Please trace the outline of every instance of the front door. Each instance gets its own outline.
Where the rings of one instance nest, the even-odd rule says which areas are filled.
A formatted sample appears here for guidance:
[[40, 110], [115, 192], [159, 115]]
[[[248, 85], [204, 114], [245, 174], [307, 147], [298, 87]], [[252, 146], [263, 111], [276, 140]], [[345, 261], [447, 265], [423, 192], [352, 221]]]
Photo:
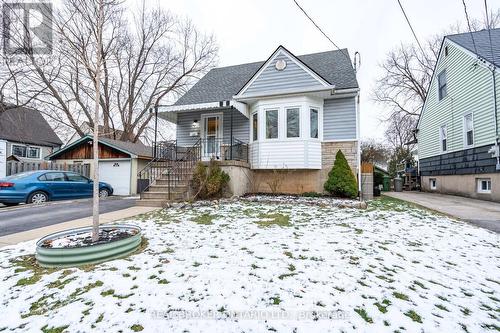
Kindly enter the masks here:
[[208, 114], [201, 116], [202, 124], [202, 138], [201, 142], [202, 152], [202, 160], [221, 159], [222, 129], [222, 114]]

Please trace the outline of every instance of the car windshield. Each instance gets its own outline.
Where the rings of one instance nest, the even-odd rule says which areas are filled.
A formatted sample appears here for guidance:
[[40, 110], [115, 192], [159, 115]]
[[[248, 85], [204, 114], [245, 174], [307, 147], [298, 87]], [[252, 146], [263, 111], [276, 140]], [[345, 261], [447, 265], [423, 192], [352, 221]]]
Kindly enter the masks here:
[[36, 172], [30, 171], [32, 172], [25, 172], [12, 175], [6, 177], [5, 179], [8, 180], [16, 180], [25, 178], [29, 176], [30, 176]]

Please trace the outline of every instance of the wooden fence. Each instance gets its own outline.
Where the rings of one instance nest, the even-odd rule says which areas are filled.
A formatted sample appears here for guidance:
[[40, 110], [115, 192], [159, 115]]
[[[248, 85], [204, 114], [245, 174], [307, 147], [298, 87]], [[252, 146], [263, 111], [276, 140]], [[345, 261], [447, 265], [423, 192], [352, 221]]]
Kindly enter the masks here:
[[7, 161], [6, 172], [6, 176], [19, 173], [28, 171], [43, 170], [53, 170], [70, 171], [78, 173], [90, 178], [90, 164], [77, 164], [57, 163], [44, 161], [38, 162], [25, 162]]

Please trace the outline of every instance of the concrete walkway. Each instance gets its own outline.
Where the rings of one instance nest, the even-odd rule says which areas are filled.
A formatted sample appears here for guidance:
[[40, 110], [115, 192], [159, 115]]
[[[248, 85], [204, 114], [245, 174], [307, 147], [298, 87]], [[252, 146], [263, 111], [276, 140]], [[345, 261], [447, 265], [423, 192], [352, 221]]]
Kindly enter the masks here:
[[[0, 248], [5, 246], [12, 245], [22, 242], [37, 239], [49, 234], [67, 229], [88, 226], [92, 226], [92, 216], [82, 218], [66, 222], [29, 230], [0, 237]], [[136, 215], [147, 213], [159, 209], [152, 207], [140, 207], [137, 206], [102, 214], [100, 216], [100, 224], [109, 223], [118, 220], [132, 217]]]
[[500, 233], [500, 204], [497, 202], [493, 202], [436, 193], [420, 192], [384, 192], [383, 195], [410, 202], [471, 223], [484, 228]]

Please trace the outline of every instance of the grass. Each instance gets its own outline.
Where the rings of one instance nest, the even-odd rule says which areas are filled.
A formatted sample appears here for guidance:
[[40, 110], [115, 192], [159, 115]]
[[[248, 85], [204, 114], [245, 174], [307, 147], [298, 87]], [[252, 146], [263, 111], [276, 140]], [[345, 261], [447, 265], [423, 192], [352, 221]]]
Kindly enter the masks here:
[[259, 226], [264, 227], [274, 226], [275, 225], [283, 227], [289, 227], [293, 225], [289, 222], [290, 218], [289, 215], [285, 215], [280, 213], [275, 213], [271, 214], [269, 213], [267, 214], [260, 214], [259, 216], [260, 220], [256, 222]]
[[192, 221], [198, 224], [205, 225], [211, 225], [213, 224], [213, 220], [217, 217], [216, 216], [206, 213], [203, 214], [198, 216], [197, 216], [192, 219]]
[[369, 323], [373, 323], [373, 319], [368, 315], [365, 309], [361, 308], [357, 308], [353, 310], [360, 315], [365, 321]]
[[422, 323], [422, 319], [419, 314], [414, 311], [414, 310], [410, 310], [404, 313], [404, 315], [408, 316], [410, 318], [414, 321], [420, 323]]
[[402, 293], [398, 292], [393, 292], [393, 296], [398, 299], [404, 300], [405, 301], [409, 301], [409, 297], [406, 295]]
[[64, 332], [65, 329], [69, 327], [68, 325], [64, 326], [56, 327], [50, 327], [49, 329], [48, 325], [46, 325], [42, 327], [41, 330], [43, 333], [60, 333]]
[[271, 300], [273, 305], [279, 305], [282, 301], [279, 296], [274, 296], [276, 297], [271, 297], [270, 300]]
[[382, 313], [387, 313], [387, 307], [392, 304], [389, 300], [385, 299], [380, 303], [377, 302], [373, 304], [378, 308], [378, 310]]
[[143, 326], [138, 324], [135, 324], [130, 327], [130, 328], [133, 332], [137, 332], [145, 330], [144, 329], [144, 327]]

